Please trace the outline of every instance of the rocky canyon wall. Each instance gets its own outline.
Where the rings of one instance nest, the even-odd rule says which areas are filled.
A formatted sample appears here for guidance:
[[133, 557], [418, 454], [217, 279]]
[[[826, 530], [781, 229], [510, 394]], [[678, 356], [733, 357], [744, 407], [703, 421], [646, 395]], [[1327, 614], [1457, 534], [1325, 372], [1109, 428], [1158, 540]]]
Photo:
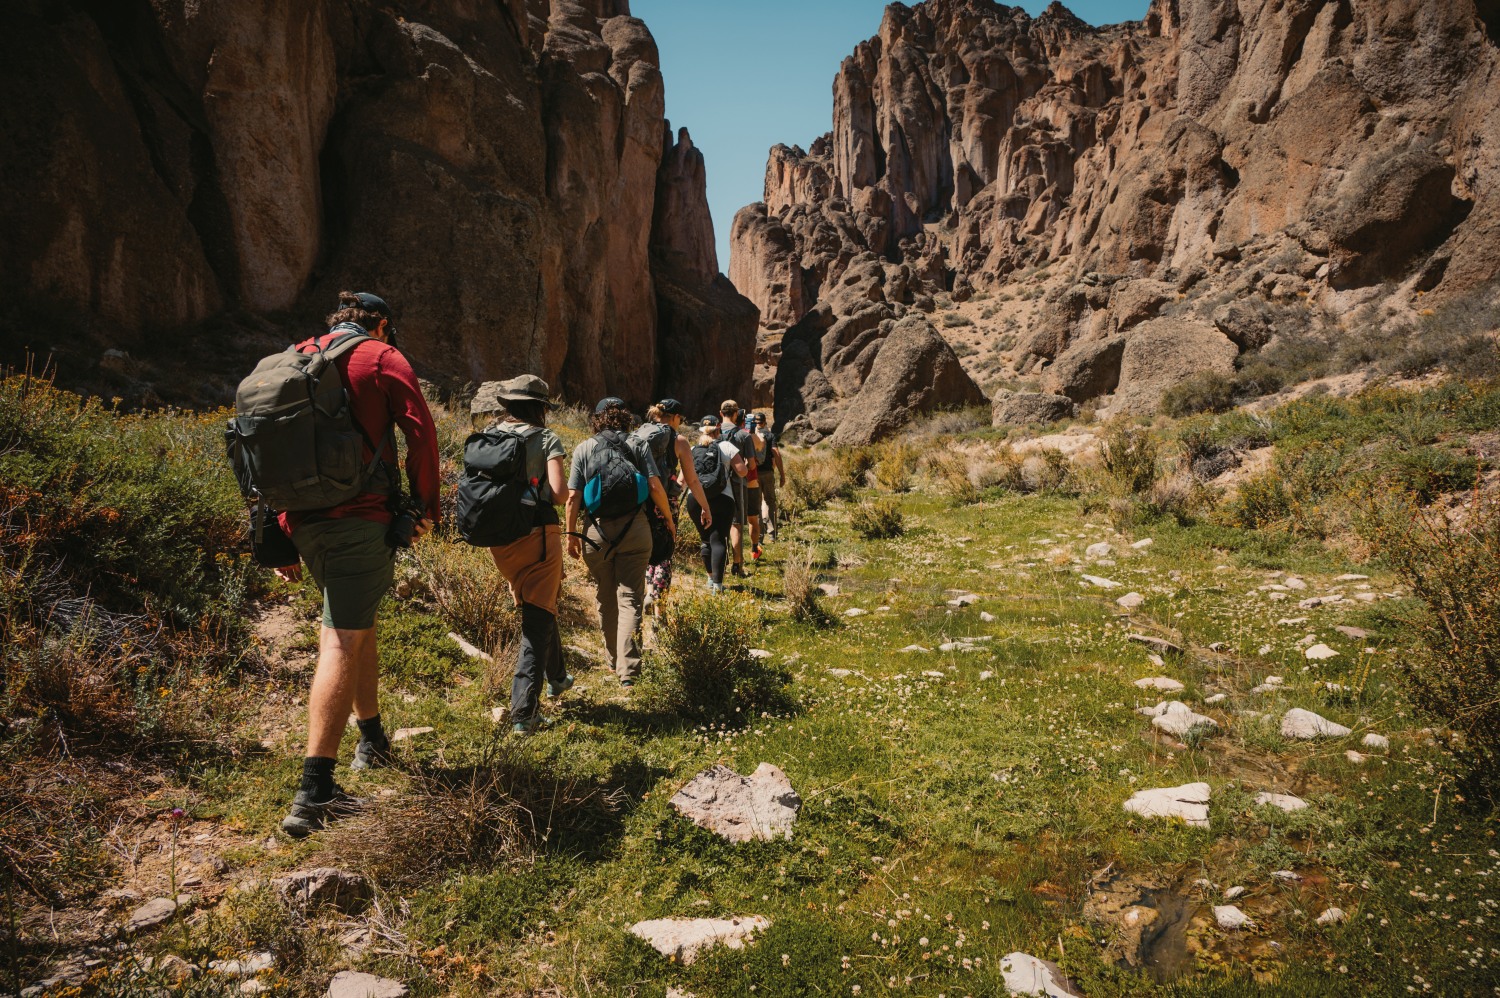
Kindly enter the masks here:
[[1144, 21], [1091, 28], [1055, 2], [1039, 17], [984, 0], [928, 0], [887, 7], [879, 32], [844, 61], [833, 83], [832, 131], [806, 149], [778, 145], [770, 152], [763, 200], [735, 218], [730, 276], [762, 312], [756, 384], [784, 422], [814, 439], [840, 430], [865, 373], [839, 338], [883, 336], [897, 321], [981, 293], [1011, 328], [1000, 374], [1115, 411], [1150, 411], [1168, 387], [1198, 370], [1231, 370], [1238, 354], [1299, 323], [1338, 324], [1359, 305], [1390, 302], [1385, 314], [1468, 295], [1494, 284], [1500, 264], [1500, 81], [1495, 10], [1462, 0], [1154, 0]]
[[403, 347], [425, 377], [458, 382], [535, 372], [572, 399], [616, 393], [639, 406], [669, 390], [696, 404], [748, 392], [757, 313], [717, 272], [700, 157], [684, 130], [674, 143], [666, 121], [655, 41], [623, 0], [413, 0], [391, 4], [349, 0], [108, 0], [21, 0], [0, 40], [0, 128], [9, 149], [0, 160], [0, 291], [12, 345], [42, 317], [93, 345], [147, 354], [162, 336], [197, 330], [199, 341], [253, 329], [283, 338], [312, 331], [340, 288], [376, 289], [397, 307]]

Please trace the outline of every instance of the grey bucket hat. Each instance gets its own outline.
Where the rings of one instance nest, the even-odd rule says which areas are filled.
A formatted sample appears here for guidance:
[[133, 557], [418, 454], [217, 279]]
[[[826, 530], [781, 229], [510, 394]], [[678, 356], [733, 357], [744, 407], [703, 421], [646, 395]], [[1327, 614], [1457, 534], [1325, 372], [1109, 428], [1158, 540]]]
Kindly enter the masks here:
[[505, 381], [481, 383], [471, 405], [471, 412], [476, 414], [497, 412], [505, 408], [504, 401], [538, 401], [550, 406], [549, 385], [542, 379], [533, 375], [522, 375]]

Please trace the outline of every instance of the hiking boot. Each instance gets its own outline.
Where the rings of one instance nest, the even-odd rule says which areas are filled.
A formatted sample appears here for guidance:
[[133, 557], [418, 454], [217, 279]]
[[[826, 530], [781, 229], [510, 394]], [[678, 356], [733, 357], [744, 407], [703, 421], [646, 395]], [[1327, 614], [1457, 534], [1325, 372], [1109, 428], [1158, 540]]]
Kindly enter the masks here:
[[351, 770], [363, 770], [385, 768], [394, 764], [395, 757], [388, 738], [379, 744], [362, 738], [357, 745], [350, 766]]
[[527, 720], [515, 722], [512, 726], [513, 735], [529, 736], [534, 734], [539, 730], [550, 725], [550, 721], [538, 713]]
[[547, 684], [547, 695], [551, 698], [556, 698], [561, 696], [565, 692], [573, 687], [575, 682], [574, 676], [566, 675], [563, 681], [555, 684], [549, 680]]
[[761, 549], [759, 545], [757, 545], [752, 548], [751, 556], [753, 561], [758, 561], [761, 559], [762, 555]]
[[326, 826], [328, 822], [357, 812], [365, 806], [365, 800], [350, 796], [335, 784], [331, 798], [323, 802], [314, 802], [309, 793], [301, 790], [295, 795], [290, 812], [281, 823], [282, 830], [291, 837], [299, 839]]
[[636, 682], [632, 679], [622, 679], [620, 683], [621, 689], [632, 689]]
[[709, 591], [711, 595], [720, 595], [724, 592], [724, 588], [722, 584], [709, 581]]
[[738, 563], [736, 563], [731, 566], [731, 576], [738, 578], [745, 578], [746, 574], [742, 565]]

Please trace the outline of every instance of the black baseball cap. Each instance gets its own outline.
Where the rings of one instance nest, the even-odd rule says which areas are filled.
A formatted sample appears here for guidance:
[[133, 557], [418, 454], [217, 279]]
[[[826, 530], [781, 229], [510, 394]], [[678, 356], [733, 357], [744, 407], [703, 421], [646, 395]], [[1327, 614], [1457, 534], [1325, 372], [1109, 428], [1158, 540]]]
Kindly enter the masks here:
[[365, 292], [360, 292], [355, 295], [363, 309], [375, 312], [388, 320], [393, 320], [393, 314], [387, 302], [379, 296]]
[[684, 408], [681, 402], [675, 399], [668, 398], [663, 400], [658, 404], [663, 413], [670, 415], [680, 415], [684, 414]]
[[601, 399], [594, 408], [593, 413], [597, 415], [601, 414], [611, 409], [624, 409], [628, 408], [626, 403], [621, 398], [611, 396]]
[[720, 416], [716, 414], [712, 414], [702, 418], [700, 425], [705, 429], [719, 430], [721, 423]]

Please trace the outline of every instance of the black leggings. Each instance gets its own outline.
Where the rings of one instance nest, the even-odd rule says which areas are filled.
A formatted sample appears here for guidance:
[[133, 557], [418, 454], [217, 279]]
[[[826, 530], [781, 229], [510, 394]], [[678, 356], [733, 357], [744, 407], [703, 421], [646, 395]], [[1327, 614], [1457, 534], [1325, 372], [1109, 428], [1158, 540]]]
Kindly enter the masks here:
[[701, 523], [702, 508], [694, 496], [689, 495], [687, 502], [688, 515], [700, 535], [701, 545], [700, 551], [705, 568], [714, 584], [722, 586], [725, 567], [729, 530], [735, 517], [735, 499], [720, 492], [709, 497], [712, 526], [705, 531]]

